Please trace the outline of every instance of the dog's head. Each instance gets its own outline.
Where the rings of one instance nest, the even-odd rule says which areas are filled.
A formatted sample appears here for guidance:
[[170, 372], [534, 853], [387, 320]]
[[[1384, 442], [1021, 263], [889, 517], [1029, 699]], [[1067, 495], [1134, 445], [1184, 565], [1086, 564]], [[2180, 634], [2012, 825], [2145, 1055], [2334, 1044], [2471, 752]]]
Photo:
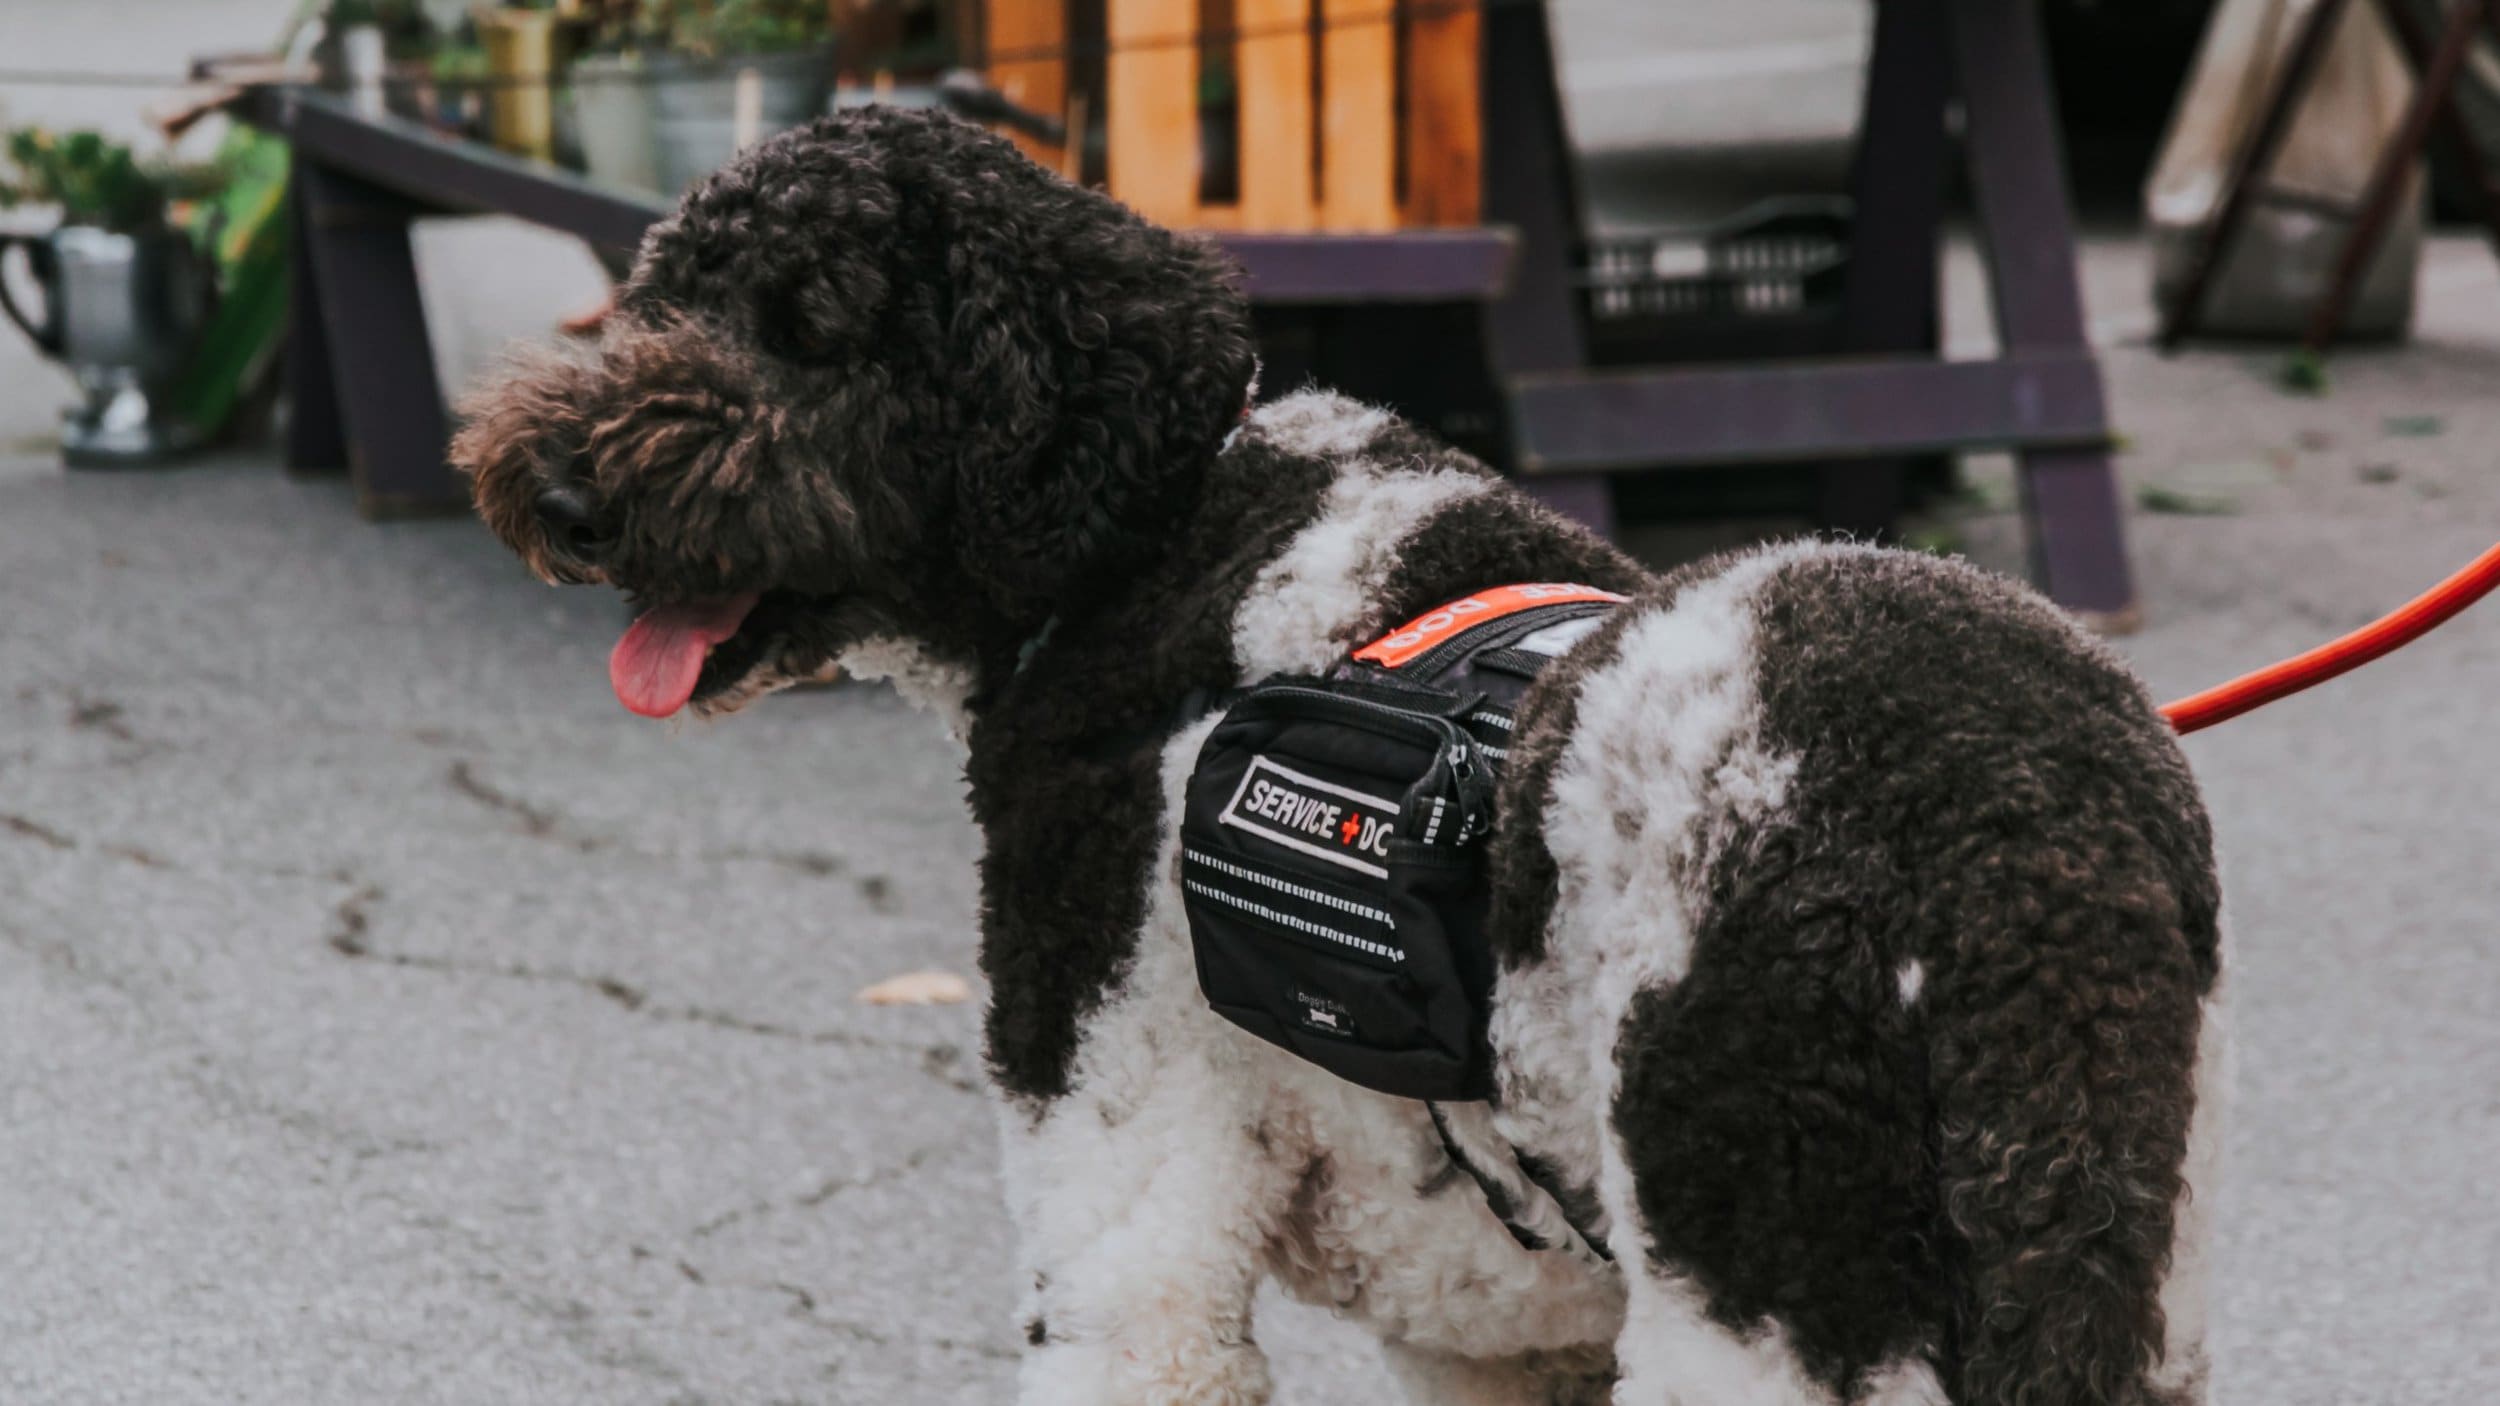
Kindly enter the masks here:
[[900, 638], [954, 666], [989, 669], [1058, 613], [1138, 567], [1192, 502], [1202, 473], [1242, 411], [1254, 365], [1246, 309], [1219, 257], [1041, 169], [1002, 140], [944, 116], [870, 108], [776, 137], [701, 184], [648, 237], [595, 354], [542, 356], [473, 397], [453, 451], [489, 527], [549, 581], [611, 583], [647, 607], [611, 660], [620, 699], [640, 713], [725, 712], [780, 684], [818, 675], [862, 640]]

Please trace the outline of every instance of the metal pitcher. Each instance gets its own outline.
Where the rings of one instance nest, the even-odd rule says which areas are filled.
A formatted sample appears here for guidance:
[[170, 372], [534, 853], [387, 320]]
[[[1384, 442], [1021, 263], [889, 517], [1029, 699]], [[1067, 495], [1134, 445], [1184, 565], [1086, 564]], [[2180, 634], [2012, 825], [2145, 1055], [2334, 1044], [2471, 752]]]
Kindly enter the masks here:
[[71, 463], [100, 465], [151, 461], [193, 446], [202, 436], [156, 412], [155, 404], [190, 355], [213, 304], [212, 274], [204, 258], [185, 233], [162, 225], [127, 233], [69, 224], [46, 235], [0, 234], [0, 262], [13, 247], [23, 248], [28, 271], [42, 292], [41, 308], [33, 312], [20, 305], [6, 277], [0, 277], [0, 307], [45, 353], [71, 370], [85, 401], [63, 411], [63, 453]]

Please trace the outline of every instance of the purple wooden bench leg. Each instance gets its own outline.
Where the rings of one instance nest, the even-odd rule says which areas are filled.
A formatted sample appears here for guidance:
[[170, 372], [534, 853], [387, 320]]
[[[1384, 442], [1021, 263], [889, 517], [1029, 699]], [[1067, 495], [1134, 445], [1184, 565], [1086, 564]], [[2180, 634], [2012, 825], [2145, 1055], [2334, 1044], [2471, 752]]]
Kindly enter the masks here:
[[409, 220], [417, 209], [401, 197], [314, 163], [299, 163], [296, 175], [318, 316], [361, 512], [372, 519], [458, 512], [467, 508], [467, 492], [447, 463], [448, 425], [419, 294], [409, 237]]
[[1519, 482], [1527, 494], [1560, 513], [1575, 519], [1611, 540], [1617, 529], [1614, 487], [1610, 475], [1598, 473], [1529, 476]]
[[305, 185], [305, 163], [298, 158], [290, 184], [290, 304], [285, 366], [285, 385], [289, 406], [284, 459], [289, 472], [301, 476], [332, 476], [346, 471], [348, 456], [320, 303], [320, 287], [313, 265], [313, 243]]
[[[1512, 225], [1520, 242], [1509, 293], [1487, 309], [1486, 321], [1494, 370], [1501, 378], [1582, 367], [1587, 359], [1575, 285], [1580, 199], [1555, 76], [1557, 69], [1544, 5], [1487, 6], [1482, 21], [1484, 80], [1484, 207], [1487, 220]], [[1593, 473], [1525, 478], [1521, 483], [1531, 495], [1611, 538], [1616, 528], [1613, 481], [1609, 475]]]
[[[2088, 352], [2073, 227], [2034, 0], [1950, 0], [1959, 77], [1966, 110], [1968, 154], [2001, 342], [2008, 351], [2066, 349]], [[2116, 479], [2105, 449], [2025, 450], [2020, 459], [2035, 581], [2058, 603], [2110, 627], [2124, 628], [2137, 617], [2137, 600], [2126, 554]]]
[[[1951, 54], [1945, 38], [1943, 0], [1883, 0], [1878, 6], [1850, 191], [1854, 217], [1843, 298], [1843, 352], [1853, 355], [1936, 351], [1939, 245], [1949, 148], [1945, 121], [1952, 88]], [[1911, 459], [1830, 461], [1818, 469], [1816, 517], [1821, 528], [1874, 538], [1897, 532]]]

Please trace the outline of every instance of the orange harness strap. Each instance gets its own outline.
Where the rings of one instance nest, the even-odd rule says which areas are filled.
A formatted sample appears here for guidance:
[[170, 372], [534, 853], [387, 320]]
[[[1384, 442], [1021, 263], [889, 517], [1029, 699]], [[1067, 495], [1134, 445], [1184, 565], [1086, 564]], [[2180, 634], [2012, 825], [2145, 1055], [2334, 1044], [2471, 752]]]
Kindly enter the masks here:
[[[2161, 707], [2161, 714], [2181, 736], [2223, 722], [2322, 683], [2383, 656], [2423, 636], [2500, 586], [2500, 545], [2496, 545], [2462, 569], [2396, 611], [2356, 631], [2304, 653]], [[1354, 653], [1354, 657], [1392, 669], [1423, 653], [1449, 634], [1538, 605], [1579, 601], [1622, 601], [1617, 594], [1572, 583], [1533, 583], [1495, 587], [1437, 608]]]

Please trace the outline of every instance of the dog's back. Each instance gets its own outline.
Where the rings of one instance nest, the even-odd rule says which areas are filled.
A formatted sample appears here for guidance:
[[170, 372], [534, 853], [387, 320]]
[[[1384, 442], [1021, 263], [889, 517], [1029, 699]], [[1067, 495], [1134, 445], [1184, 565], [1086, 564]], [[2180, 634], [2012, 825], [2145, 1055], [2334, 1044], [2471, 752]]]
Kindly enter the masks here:
[[1592, 579], [1638, 597], [1549, 671], [1520, 712], [1493, 851], [1497, 1124], [1564, 1200], [1595, 1208], [1632, 1295], [1618, 1350], [1622, 1401], [1697, 1400], [1734, 1406], [2184, 1404], [2203, 1390], [2202, 1197], [2188, 1194], [2191, 1140], [2210, 1153], [2218, 897], [2208, 824], [2182, 757], [2147, 696], [2109, 650], [2028, 590], [1963, 565], [1916, 554], [1802, 543], [1720, 558], [1650, 582], [1600, 543], [1380, 413], [1322, 394], [1265, 407], [1246, 430], [1267, 450], [1332, 461], [1330, 485], [1234, 613], [1239, 676], [1323, 669], [1348, 646], [1409, 613], [1503, 580]]
[[[2200, 1071], [2200, 1008], [2218, 980], [2217, 895], [2205, 817], [2181, 757], [2142, 691], [2104, 649], [2030, 593], [1963, 566], [1909, 554], [1800, 544], [1707, 563], [1671, 578], [1577, 650], [1525, 708], [1501, 835], [1505, 988], [1495, 1017], [1515, 1135], [1535, 1153], [1595, 1184], [1632, 1283], [1631, 1318], [1620, 1344], [1626, 1397], [1770, 1402], [2153, 1403], [2192, 1399], [2202, 1378], [2201, 1244], [2179, 1226]], [[1596, 1088], [1593, 1130], [1527, 1111], [1584, 1078]]]

